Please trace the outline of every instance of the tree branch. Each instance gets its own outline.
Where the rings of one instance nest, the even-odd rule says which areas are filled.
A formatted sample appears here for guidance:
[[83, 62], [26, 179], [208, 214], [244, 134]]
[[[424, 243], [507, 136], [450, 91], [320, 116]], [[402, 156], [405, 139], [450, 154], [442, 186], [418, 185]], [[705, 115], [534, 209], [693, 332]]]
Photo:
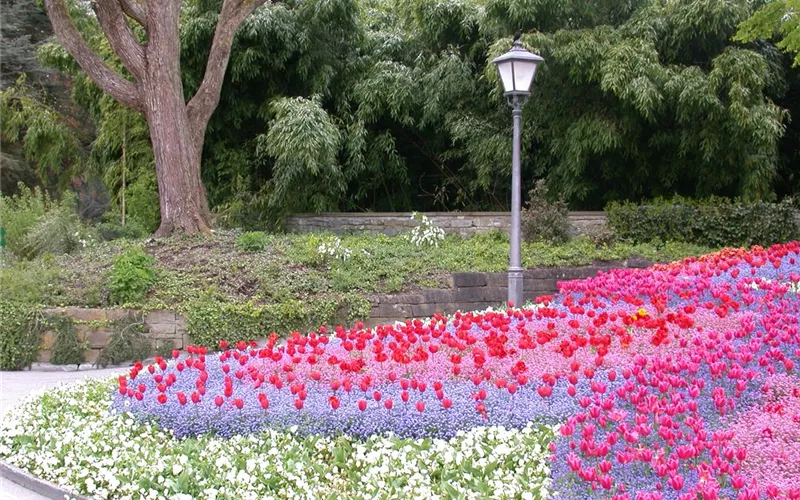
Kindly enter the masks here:
[[219, 16], [203, 80], [198, 90], [187, 105], [187, 112], [195, 143], [199, 148], [202, 144], [208, 122], [219, 102], [222, 84], [229, 60], [234, 35], [243, 21], [258, 7], [266, 2], [266, 0], [225, 0]]
[[87, 74], [103, 91], [113, 97], [122, 104], [135, 110], [142, 112], [144, 108], [138, 86], [112, 70], [104, 62], [83, 39], [81, 35], [72, 23], [64, 0], [45, 0], [45, 6], [56, 36], [59, 41]]
[[129, 26], [119, 0], [95, 0], [92, 5], [94, 10], [112, 49], [120, 58], [125, 68], [139, 80], [143, 78], [145, 67], [145, 57], [144, 50]]
[[119, 0], [123, 11], [127, 15], [144, 27], [147, 28], [147, 7], [143, 0]]

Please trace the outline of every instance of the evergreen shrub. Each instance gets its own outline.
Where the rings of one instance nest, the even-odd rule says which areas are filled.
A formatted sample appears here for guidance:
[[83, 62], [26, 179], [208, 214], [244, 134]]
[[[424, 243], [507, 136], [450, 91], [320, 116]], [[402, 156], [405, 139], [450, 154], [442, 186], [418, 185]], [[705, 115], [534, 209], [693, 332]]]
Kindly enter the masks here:
[[635, 243], [643, 243], [655, 240], [690, 243], [712, 247], [761, 245], [765, 246], [800, 238], [800, 229], [792, 200], [788, 199], [778, 203], [759, 201], [749, 202], [716, 197], [703, 200], [697, 200], [678, 197], [671, 199], [658, 199], [642, 204], [612, 202], [605, 209], [609, 226], [619, 240]]
[[525, 241], [534, 242], [563, 243], [569, 239], [569, 230], [568, 207], [563, 198], [552, 201], [548, 199], [548, 189], [545, 181], [540, 179], [529, 193], [529, 199], [522, 213], [521, 227]]
[[114, 265], [109, 274], [109, 287], [111, 294], [111, 301], [116, 304], [129, 304], [138, 302], [142, 300], [155, 282], [156, 272], [153, 266], [155, 259], [144, 251], [141, 247], [131, 247], [114, 259]]

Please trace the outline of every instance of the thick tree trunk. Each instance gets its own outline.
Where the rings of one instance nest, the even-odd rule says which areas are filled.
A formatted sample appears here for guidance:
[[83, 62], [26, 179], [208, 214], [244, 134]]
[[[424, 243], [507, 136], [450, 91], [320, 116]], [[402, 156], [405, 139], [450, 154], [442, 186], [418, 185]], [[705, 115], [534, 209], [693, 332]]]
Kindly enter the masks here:
[[179, 3], [152, 3], [147, 13], [150, 38], [147, 48], [148, 65], [143, 83], [144, 89], [145, 111], [150, 131], [154, 153], [159, 192], [161, 224], [155, 236], [167, 236], [174, 233], [210, 233], [210, 216], [205, 191], [201, 183], [200, 172], [201, 150], [196, 146], [185, 105], [180, 71], [179, 20]]
[[176, 104], [169, 96], [169, 92], [148, 92], [147, 109], [147, 120], [150, 128], [158, 183], [161, 219], [161, 224], [156, 233], [157, 237], [178, 233], [210, 233], [210, 214], [207, 208], [206, 194], [200, 179], [200, 156], [193, 143], [193, 137], [186, 118], [185, 106], [180, 102]]

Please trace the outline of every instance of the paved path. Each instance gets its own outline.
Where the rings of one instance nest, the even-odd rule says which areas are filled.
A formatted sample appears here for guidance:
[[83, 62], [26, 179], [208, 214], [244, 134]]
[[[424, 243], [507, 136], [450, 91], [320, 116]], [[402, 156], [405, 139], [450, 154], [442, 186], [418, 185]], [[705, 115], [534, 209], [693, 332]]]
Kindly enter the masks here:
[[[54, 386], [63, 381], [74, 381], [86, 378], [94, 378], [107, 377], [127, 371], [123, 368], [112, 368], [108, 369], [74, 371], [42, 372], [32, 371], [4, 372], [0, 371], [0, 419], [4, 416], [7, 411], [19, 402], [32, 391], [41, 388]], [[0, 499], [29, 500], [46, 500], [46, 498], [19, 486], [12, 482], [0, 477]]]

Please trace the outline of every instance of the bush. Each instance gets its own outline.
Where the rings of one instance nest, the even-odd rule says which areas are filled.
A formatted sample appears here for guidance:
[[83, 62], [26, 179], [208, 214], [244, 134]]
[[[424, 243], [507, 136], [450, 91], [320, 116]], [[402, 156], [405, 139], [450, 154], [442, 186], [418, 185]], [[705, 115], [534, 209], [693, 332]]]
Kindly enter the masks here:
[[118, 364], [125, 361], [140, 361], [145, 359], [152, 353], [152, 346], [146, 335], [147, 328], [141, 316], [131, 315], [125, 318], [112, 322], [110, 326], [113, 331], [105, 348], [101, 352], [96, 364], [101, 367], [105, 367], [111, 364]]
[[116, 304], [128, 304], [138, 302], [142, 300], [155, 282], [156, 274], [153, 266], [154, 258], [146, 253], [141, 247], [131, 247], [114, 259], [114, 265], [109, 274], [109, 287], [111, 294], [111, 301]]
[[131, 240], [145, 237], [150, 234], [147, 228], [137, 218], [127, 217], [125, 226], [121, 224], [121, 215], [116, 211], [112, 211], [104, 214], [102, 221], [93, 227], [97, 233], [98, 237], [104, 241], [110, 241], [120, 239], [127, 239]]
[[30, 365], [37, 359], [43, 330], [41, 314], [37, 307], [16, 301], [4, 297], [0, 304], [0, 370], [20, 370]]
[[521, 224], [524, 240], [531, 242], [542, 241], [552, 243], [563, 243], [569, 239], [569, 230], [568, 207], [565, 201], [560, 198], [555, 201], [548, 201], [548, 190], [544, 180], [538, 180], [533, 188], [529, 193], [529, 200], [522, 212]]
[[268, 235], [261, 231], [257, 231], [253, 232], [246, 232], [239, 236], [236, 241], [236, 246], [243, 251], [254, 252], [262, 250], [268, 246], [270, 239]]
[[0, 291], [3, 301], [10, 299], [20, 302], [34, 304], [42, 304], [57, 303], [59, 294], [62, 290], [61, 286], [61, 270], [53, 256], [46, 255], [42, 258], [31, 261], [17, 261], [10, 265], [0, 266]]
[[71, 253], [92, 243], [93, 239], [89, 234], [77, 213], [76, 208], [77, 201], [73, 193], [67, 193], [62, 201], [52, 205], [49, 211], [38, 219], [36, 223], [23, 239], [26, 257], [31, 258], [48, 253], [57, 255]]
[[53, 203], [48, 194], [41, 191], [38, 187], [34, 189], [29, 189], [21, 183], [18, 188], [19, 194], [12, 196], [0, 196], [0, 225], [5, 231], [6, 249], [17, 257], [26, 258], [27, 254], [25, 238], [38, 221], [49, 210]]
[[74, 364], [78, 366], [85, 362], [84, 352], [88, 347], [85, 341], [81, 340], [71, 318], [66, 316], [53, 316], [46, 319], [47, 327], [56, 334], [56, 340], [51, 352], [51, 363], [57, 365], [70, 365]]
[[700, 201], [677, 197], [670, 200], [658, 199], [639, 205], [627, 202], [623, 203], [613, 202], [606, 207], [608, 223], [618, 239], [635, 243], [642, 243], [654, 240], [681, 242], [687, 242], [711, 247], [760, 245], [765, 246], [800, 238], [800, 231], [791, 199], [778, 203], [758, 202], [747, 202], [722, 198], [712, 198]]

